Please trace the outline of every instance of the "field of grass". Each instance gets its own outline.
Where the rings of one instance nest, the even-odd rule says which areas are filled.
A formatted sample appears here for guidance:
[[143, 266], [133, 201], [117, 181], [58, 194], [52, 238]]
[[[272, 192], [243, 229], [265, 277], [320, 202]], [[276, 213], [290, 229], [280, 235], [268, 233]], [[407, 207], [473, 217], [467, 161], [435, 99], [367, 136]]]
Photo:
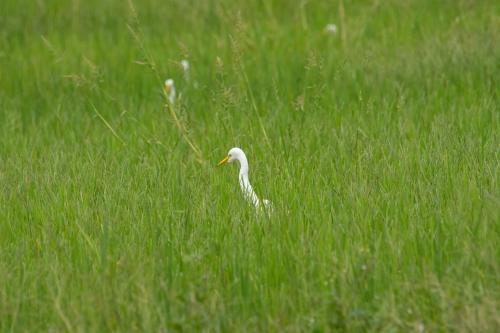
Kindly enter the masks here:
[[[247, 332], [500, 332], [500, 3], [493, 1], [393, 1], [245, 1], [144, 0], [31, 1], [1, 0], [0, 9], [0, 332], [193, 332], [198, 331]], [[273, 201], [272, 215], [259, 214], [245, 201], [238, 185], [238, 165], [214, 166], [234, 146], [242, 147], [250, 161], [250, 179], [257, 193]], [[167, 77], [174, 78], [179, 99], [171, 110], [161, 87]], [[189, 77], [185, 76], [179, 62], [185, 58], [191, 63]], [[338, 33], [326, 33], [327, 23], [336, 23]]]

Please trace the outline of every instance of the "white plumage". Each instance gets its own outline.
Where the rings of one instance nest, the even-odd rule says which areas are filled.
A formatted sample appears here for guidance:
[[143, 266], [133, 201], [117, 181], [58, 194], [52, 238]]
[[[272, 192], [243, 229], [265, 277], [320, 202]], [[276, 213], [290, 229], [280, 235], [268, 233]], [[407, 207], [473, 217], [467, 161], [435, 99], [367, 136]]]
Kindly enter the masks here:
[[222, 160], [218, 163], [218, 166], [222, 165], [226, 163], [231, 163], [237, 160], [240, 163], [239, 180], [240, 187], [244, 195], [245, 199], [254, 205], [258, 209], [263, 209], [261, 208], [270, 209], [271, 207], [271, 202], [266, 199], [260, 200], [257, 195], [254, 191], [249, 181], [248, 175], [249, 169], [248, 161], [244, 151], [236, 147], [229, 150], [227, 157]]

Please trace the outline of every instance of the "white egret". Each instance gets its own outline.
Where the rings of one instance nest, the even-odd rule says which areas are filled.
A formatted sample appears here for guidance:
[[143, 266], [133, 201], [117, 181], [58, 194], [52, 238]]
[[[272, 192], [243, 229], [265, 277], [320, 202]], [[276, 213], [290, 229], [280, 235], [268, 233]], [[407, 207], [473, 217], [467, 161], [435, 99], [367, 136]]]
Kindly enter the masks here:
[[188, 60], [184, 60], [186, 59], [180, 61], [181, 67], [182, 67], [184, 71], [188, 71], [189, 69], [189, 64]]
[[189, 73], [190, 65], [188, 61], [188, 60], [185, 59], [180, 61], [180, 64], [182, 68], [184, 73], [184, 77], [186, 81], [189, 81]]
[[173, 79], [167, 79], [165, 82], [165, 90], [168, 95], [168, 99], [171, 105], [174, 105], [176, 96], [176, 92]]
[[325, 30], [325, 32], [332, 34], [336, 34], [337, 32], [337, 28], [336, 24], [332, 23], [328, 23], [330, 24], [327, 24], [324, 30]]
[[235, 147], [230, 149], [227, 156], [217, 164], [220, 166], [226, 163], [231, 163], [236, 160], [240, 162], [239, 181], [240, 187], [244, 195], [246, 200], [250, 202], [258, 209], [262, 209], [262, 206], [270, 212], [271, 206], [271, 202], [266, 199], [260, 200], [254, 191], [249, 181], [248, 174], [249, 170], [248, 161], [246, 156], [244, 152], [239, 148]]

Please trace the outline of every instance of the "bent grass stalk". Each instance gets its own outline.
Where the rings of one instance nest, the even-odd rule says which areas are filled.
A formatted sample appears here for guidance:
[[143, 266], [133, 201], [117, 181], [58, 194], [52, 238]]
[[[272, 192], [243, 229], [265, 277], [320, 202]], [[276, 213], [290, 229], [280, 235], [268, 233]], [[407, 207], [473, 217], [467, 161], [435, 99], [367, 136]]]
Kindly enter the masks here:
[[[136, 28], [135, 30], [131, 25], [127, 24], [128, 29], [132, 35], [142, 53], [145, 58], [145, 62], [154, 74], [159, 85], [161, 85], [162, 80], [153, 57], [145, 45], [143, 41], [144, 40], [140, 22], [138, 15], [132, 0], [129, 0], [129, 5]], [[179, 132], [182, 138], [195, 155], [197, 163], [205, 164], [206, 162], [201, 151], [191, 138], [189, 136], [189, 132], [178, 116], [173, 105], [168, 102], [168, 95], [164, 89], [162, 89], [162, 94], [166, 102], [165, 107], [172, 120]]]
[[115, 138], [116, 137], [123, 145], [126, 145], [126, 143], [117, 133], [109, 123], [100, 113], [92, 102], [90, 102], [91, 105], [94, 111], [99, 118], [111, 132]]

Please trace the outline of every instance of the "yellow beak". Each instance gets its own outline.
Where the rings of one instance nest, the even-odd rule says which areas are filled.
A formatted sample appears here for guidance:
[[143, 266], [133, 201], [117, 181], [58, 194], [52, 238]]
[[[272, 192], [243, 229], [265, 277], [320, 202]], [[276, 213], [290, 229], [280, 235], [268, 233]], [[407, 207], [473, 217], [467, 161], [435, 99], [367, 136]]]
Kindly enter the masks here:
[[171, 89], [171, 86], [167, 85], [165, 85], [164, 88], [167, 94], [168, 93], [169, 93]]
[[229, 158], [229, 156], [227, 156], [216, 165], [219, 166], [220, 166], [228, 162]]

